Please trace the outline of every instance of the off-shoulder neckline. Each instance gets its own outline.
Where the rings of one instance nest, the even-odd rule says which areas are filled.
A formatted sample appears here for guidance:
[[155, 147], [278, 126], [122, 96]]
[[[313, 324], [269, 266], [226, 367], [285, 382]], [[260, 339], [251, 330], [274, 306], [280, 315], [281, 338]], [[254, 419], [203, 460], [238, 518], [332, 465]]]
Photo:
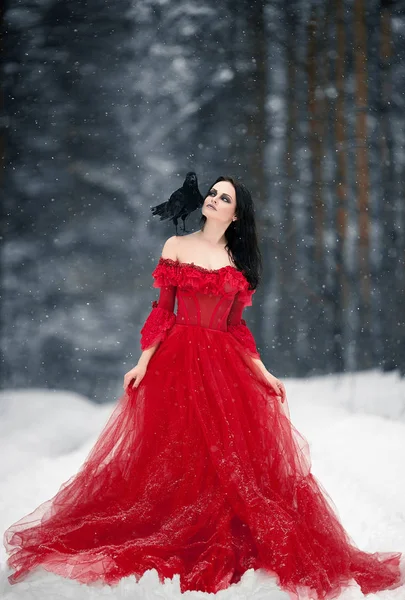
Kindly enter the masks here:
[[181, 262], [177, 259], [165, 258], [161, 256], [159, 260], [161, 262], [166, 262], [170, 264], [175, 264], [182, 267], [192, 267], [203, 272], [213, 273], [220, 272], [227, 269], [232, 269], [243, 275], [241, 271], [234, 266], [230, 265], [226, 265], [217, 269], [211, 269], [198, 265], [193, 262]]

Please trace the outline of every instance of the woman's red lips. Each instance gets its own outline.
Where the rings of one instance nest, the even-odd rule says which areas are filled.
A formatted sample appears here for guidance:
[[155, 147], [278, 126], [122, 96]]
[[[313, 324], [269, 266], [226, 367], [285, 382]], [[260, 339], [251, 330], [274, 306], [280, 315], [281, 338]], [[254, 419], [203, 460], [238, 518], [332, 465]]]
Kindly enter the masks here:
[[217, 210], [212, 204], [208, 203], [207, 206], [209, 206], [213, 208], [215, 210]]

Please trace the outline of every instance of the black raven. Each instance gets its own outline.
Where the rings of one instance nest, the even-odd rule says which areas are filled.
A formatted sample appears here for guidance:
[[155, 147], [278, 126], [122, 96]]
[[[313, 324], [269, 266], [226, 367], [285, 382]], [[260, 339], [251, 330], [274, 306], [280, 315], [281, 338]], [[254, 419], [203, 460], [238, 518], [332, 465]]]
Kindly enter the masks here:
[[151, 208], [153, 215], [160, 215], [160, 220], [171, 219], [175, 225], [177, 234], [177, 225], [180, 218], [183, 220], [183, 232], [185, 232], [185, 221], [188, 215], [203, 205], [204, 199], [199, 190], [198, 185], [197, 177], [195, 172], [188, 172], [182, 186], [171, 194], [169, 200]]

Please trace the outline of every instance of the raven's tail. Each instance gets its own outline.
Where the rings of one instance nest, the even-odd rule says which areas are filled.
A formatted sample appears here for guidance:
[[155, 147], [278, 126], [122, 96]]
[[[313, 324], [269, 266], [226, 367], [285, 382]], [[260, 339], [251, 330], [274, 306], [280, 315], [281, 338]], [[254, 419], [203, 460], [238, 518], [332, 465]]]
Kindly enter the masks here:
[[166, 201], [156, 206], [152, 207], [151, 208], [152, 213], [154, 216], [158, 215], [160, 216], [160, 220], [163, 220], [171, 217], [172, 215], [168, 212], [167, 207], [168, 209], [168, 202]]

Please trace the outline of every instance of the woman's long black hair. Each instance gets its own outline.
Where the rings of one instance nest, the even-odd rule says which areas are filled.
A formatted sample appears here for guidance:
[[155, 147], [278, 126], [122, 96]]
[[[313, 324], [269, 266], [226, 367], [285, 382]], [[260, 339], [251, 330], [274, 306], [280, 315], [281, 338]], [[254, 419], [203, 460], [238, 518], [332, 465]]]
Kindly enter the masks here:
[[[225, 233], [227, 242], [226, 247], [228, 254], [233, 261], [236, 267], [243, 272], [250, 285], [250, 289], [255, 289], [260, 282], [262, 271], [262, 258], [258, 243], [253, 200], [251, 194], [244, 184], [236, 180], [229, 176], [220, 176], [216, 180], [209, 188], [205, 198], [208, 196], [209, 192], [214, 185], [221, 181], [228, 181], [234, 186], [236, 194], [236, 208], [235, 213], [237, 220], [231, 222]], [[206, 216], [202, 215], [200, 221], [200, 225], [203, 230], [206, 220]]]

